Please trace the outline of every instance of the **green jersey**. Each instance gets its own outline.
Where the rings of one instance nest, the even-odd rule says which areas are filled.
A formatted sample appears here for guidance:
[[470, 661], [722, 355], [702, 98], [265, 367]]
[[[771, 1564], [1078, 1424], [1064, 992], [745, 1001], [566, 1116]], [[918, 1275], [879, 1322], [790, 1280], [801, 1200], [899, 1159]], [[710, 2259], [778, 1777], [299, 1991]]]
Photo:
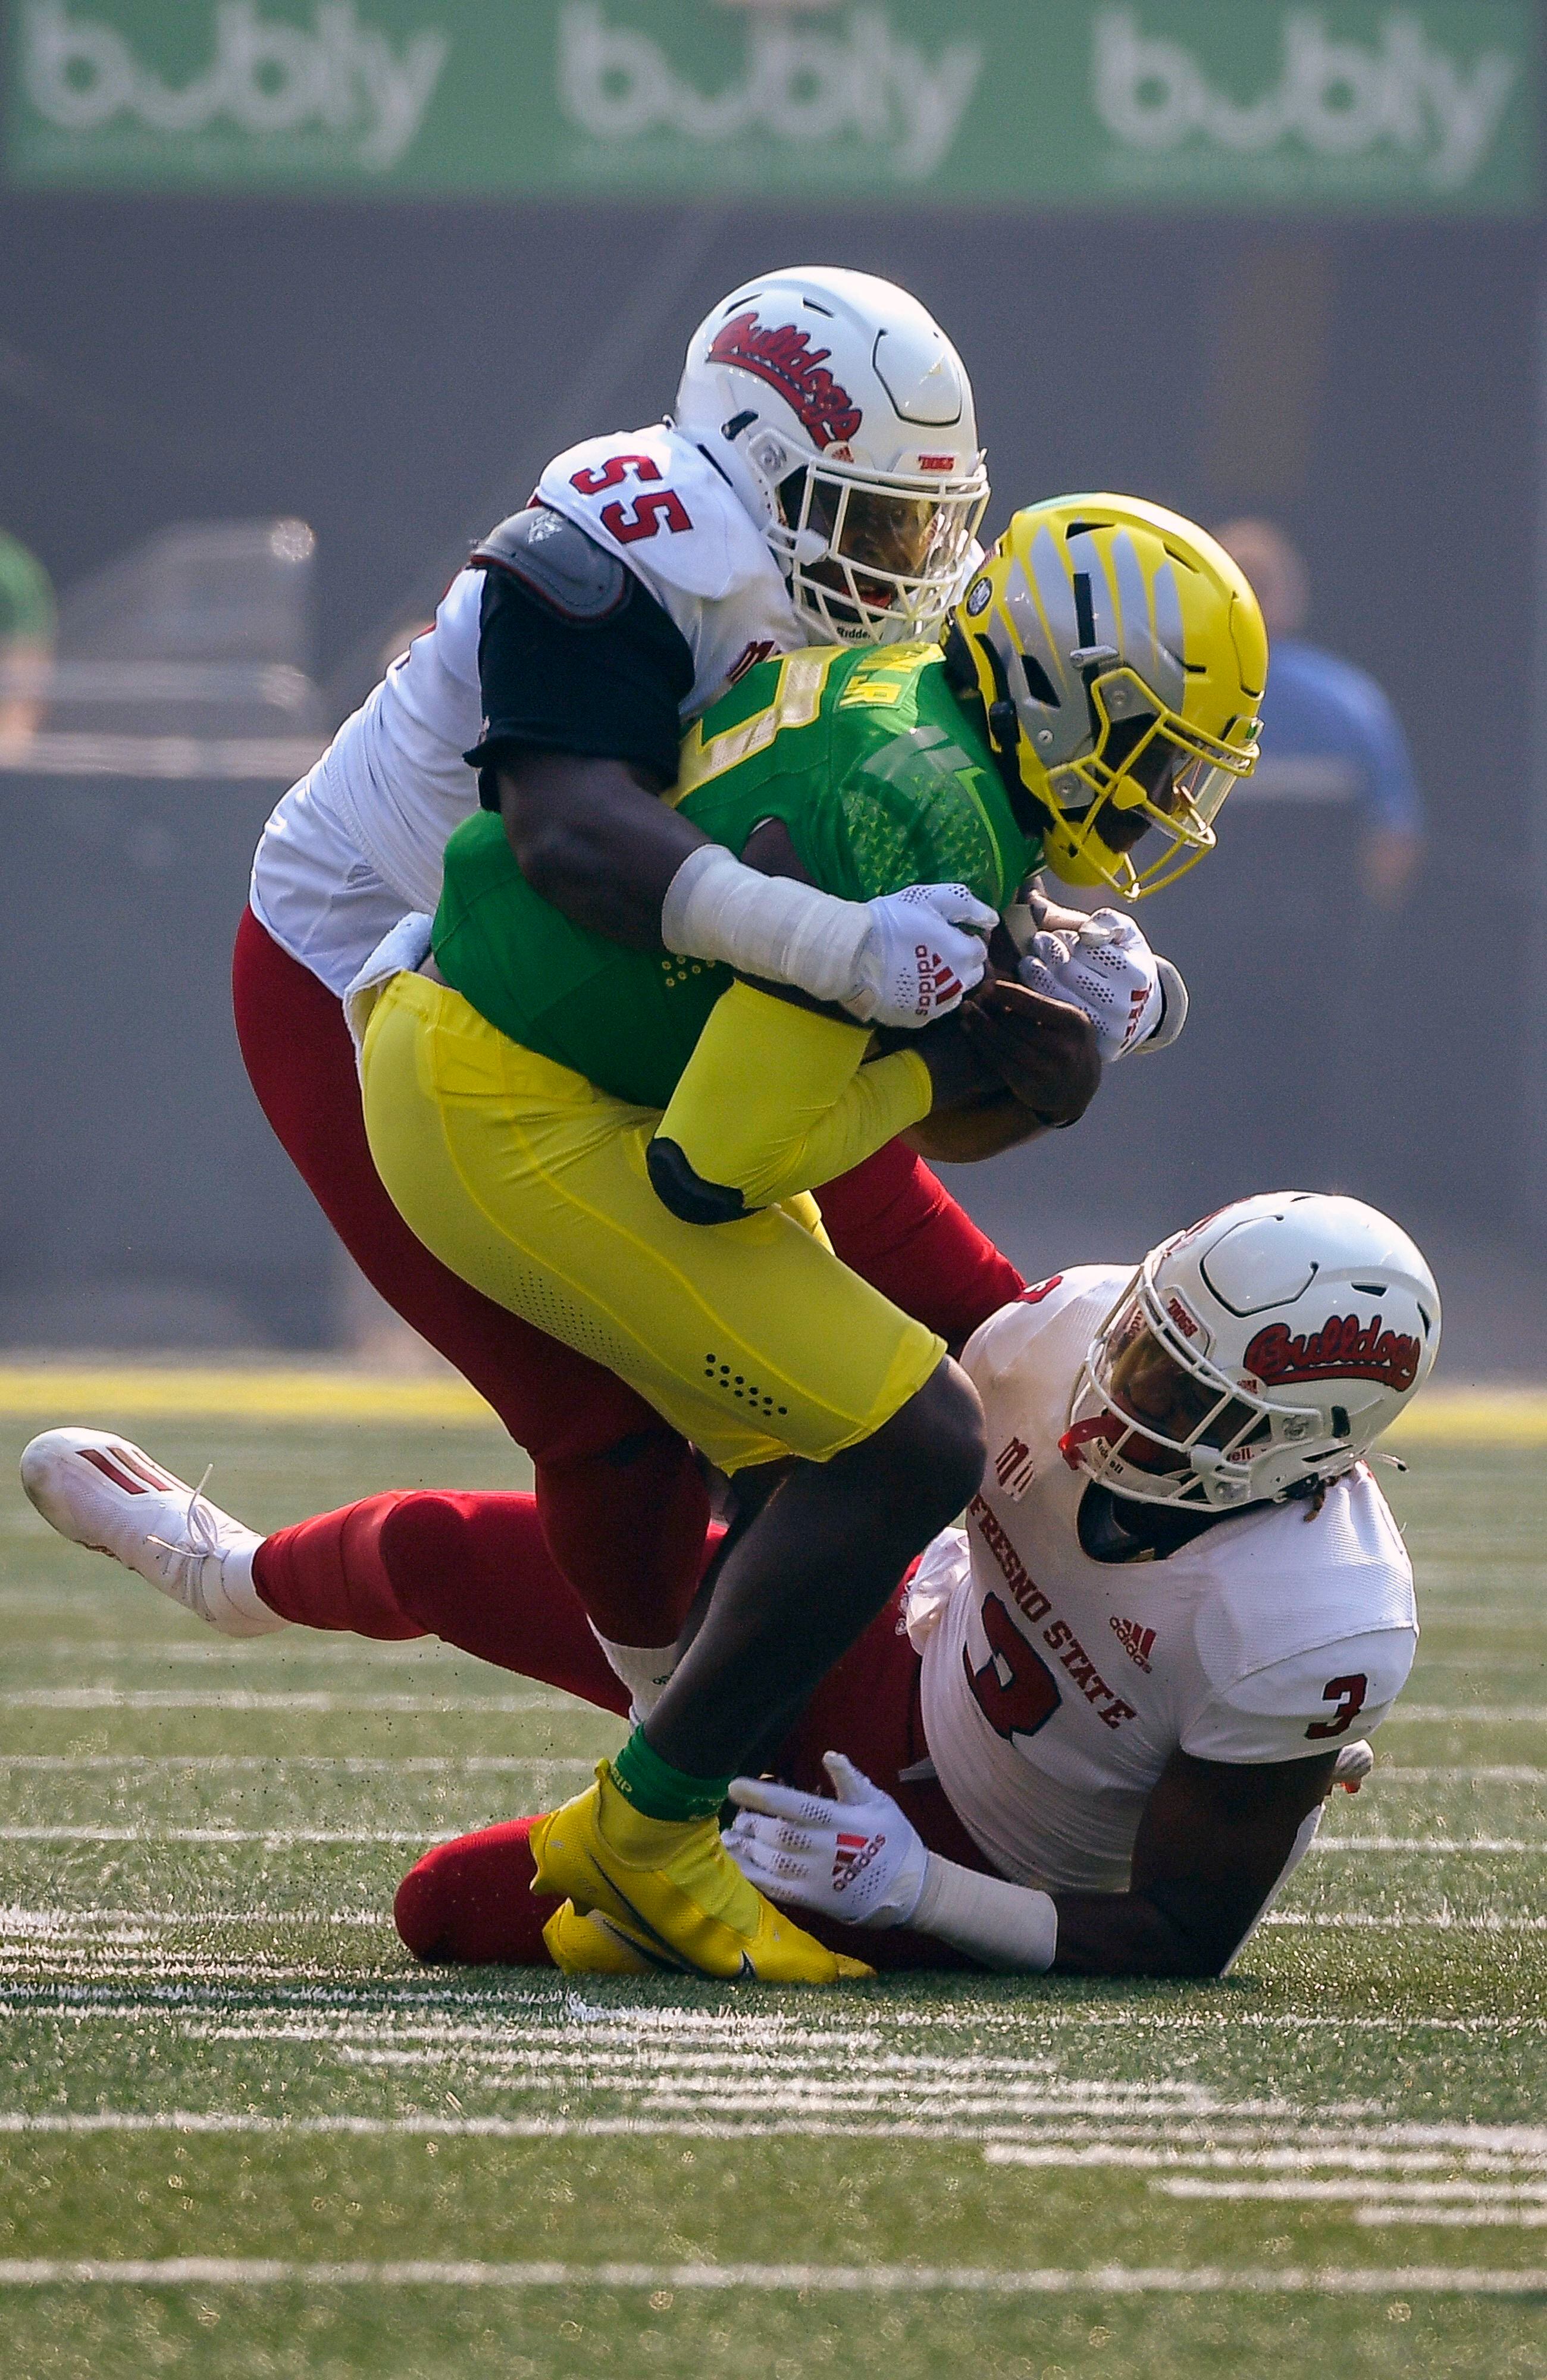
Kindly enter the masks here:
[[[923, 882], [958, 882], [1001, 911], [1041, 856], [1040, 843], [1017, 823], [983, 732], [948, 685], [938, 645], [913, 643], [883, 648], [808, 649], [756, 666], [704, 715], [683, 741], [678, 784], [664, 797], [712, 839], [738, 854], [762, 820], [782, 820], [802, 864], [823, 891], [860, 902]], [[615, 1098], [664, 1109], [714, 1003], [733, 979], [728, 967], [692, 958], [627, 950], [574, 924], [526, 883], [496, 815], [480, 811], [448, 843], [432, 947], [441, 974], [485, 1019], [520, 1044], [579, 1073]]]

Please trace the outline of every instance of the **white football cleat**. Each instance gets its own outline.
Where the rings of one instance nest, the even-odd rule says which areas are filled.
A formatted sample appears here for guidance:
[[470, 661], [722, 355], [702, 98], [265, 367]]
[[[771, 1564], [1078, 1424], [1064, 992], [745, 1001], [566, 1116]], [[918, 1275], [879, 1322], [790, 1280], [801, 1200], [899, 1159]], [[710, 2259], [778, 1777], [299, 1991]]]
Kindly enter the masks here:
[[252, 1556], [263, 1538], [209, 1501], [201, 1491], [169, 1474], [133, 1444], [108, 1431], [69, 1427], [43, 1432], [27, 1444], [20, 1460], [21, 1483], [30, 1501], [58, 1533], [88, 1549], [110, 1555], [227, 1637], [243, 1638], [272, 1633], [291, 1624], [261, 1601], [252, 1581]]

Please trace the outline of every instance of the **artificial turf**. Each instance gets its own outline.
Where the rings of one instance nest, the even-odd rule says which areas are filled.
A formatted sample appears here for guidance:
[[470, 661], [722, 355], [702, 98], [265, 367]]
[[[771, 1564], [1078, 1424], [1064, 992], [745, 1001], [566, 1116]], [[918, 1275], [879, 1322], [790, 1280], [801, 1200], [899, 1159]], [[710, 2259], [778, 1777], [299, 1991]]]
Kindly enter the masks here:
[[[1547, 2374], [1547, 1631], [1541, 1549], [1547, 1488], [1541, 1451], [1423, 1444], [1391, 1491], [1416, 1558], [1425, 1635], [1407, 1701], [1379, 1737], [1377, 1776], [1355, 1800], [1338, 1795], [1317, 1849], [1226, 1983], [1184, 1986], [902, 1978], [817, 1995], [415, 1968], [387, 1922], [394, 1883], [425, 1843], [572, 1791], [618, 1725], [440, 1648], [295, 1634], [226, 1645], [124, 1573], [54, 1539], [7, 1479], [29, 1428], [71, 1415], [46, 1410], [6, 1426], [0, 1455], [0, 2338], [16, 2380], [143, 2374], [579, 2376], [645, 2370], [667, 2380], [798, 2380], [798, 2374], [1257, 2376], [1288, 2355], [1328, 2375]], [[518, 1484], [504, 1441], [480, 1427], [250, 1424], [230, 1416], [130, 1427], [159, 1457], [262, 1526], [385, 1486]]]

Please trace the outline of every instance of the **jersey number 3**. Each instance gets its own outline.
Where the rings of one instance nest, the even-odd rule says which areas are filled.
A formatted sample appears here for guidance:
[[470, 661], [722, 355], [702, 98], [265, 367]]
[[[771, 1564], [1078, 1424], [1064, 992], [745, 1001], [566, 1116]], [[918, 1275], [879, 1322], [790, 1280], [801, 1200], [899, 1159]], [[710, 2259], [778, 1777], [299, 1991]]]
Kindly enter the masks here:
[[1337, 1708], [1327, 1719], [1309, 1725], [1305, 1732], [1309, 1740], [1322, 1740], [1344, 1734], [1364, 1706], [1369, 1684], [1366, 1673], [1355, 1673], [1332, 1679], [1322, 1689], [1322, 1700], [1337, 1704]]
[[[628, 543], [654, 536], [663, 524], [674, 534], [690, 530], [694, 524], [676, 492], [659, 487], [634, 498], [631, 507], [616, 500], [602, 508], [599, 521], [619, 542]], [[570, 483], [581, 496], [595, 496], [622, 484], [630, 473], [640, 481], [660, 480], [660, 468], [648, 454], [611, 455], [599, 469], [584, 469], [573, 475]]]
[[991, 1654], [981, 1669], [973, 1670], [969, 1650], [963, 1645], [963, 1663], [970, 1690], [993, 1730], [1006, 1740], [1037, 1732], [1061, 1706], [1059, 1689], [1050, 1670], [1024, 1638], [1000, 1597], [991, 1593], [985, 1598], [980, 1614]]

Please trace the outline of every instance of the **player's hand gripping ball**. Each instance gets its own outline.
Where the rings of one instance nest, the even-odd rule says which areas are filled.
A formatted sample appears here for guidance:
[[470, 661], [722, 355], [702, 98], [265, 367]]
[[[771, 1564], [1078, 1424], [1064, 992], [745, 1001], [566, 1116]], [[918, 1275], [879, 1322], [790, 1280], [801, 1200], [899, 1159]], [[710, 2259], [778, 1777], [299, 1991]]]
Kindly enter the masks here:
[[960, 1009], [960, 1027], [973, 1054], [1039, 1121], [1052, 1127], [1073, 1123], [1082, 1115], [1101, 1083], [1102, 1064], [1095, 1026], [1083, 1010], [1002, 977], [984, 984]]
[[1044, 929], [1034, 935], [1017, 970], [1020, 982], [1029, 989], [1081, 1009], [1092, 1022], [1102, 1062], [1109, 1064], [1143, 1042], [1159, 1022], [1163, 1005], [1159, 963], [1141, 930], [1131, 918], [1109, 908], [1097, 911], [1073, 929]]

